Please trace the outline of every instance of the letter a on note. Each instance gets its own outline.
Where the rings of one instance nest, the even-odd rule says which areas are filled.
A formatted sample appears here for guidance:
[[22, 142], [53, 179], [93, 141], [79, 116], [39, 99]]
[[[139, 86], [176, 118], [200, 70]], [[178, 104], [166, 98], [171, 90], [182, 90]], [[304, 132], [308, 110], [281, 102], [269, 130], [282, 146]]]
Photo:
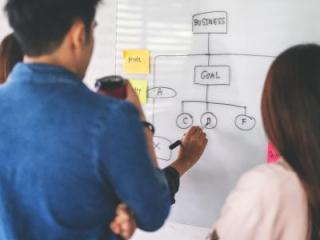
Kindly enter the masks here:
[[125, 50], [123, 51], [124, 65], [124, 72], [127, 74], [149, 74], [150, 72], [150, 51], [148, 50]]

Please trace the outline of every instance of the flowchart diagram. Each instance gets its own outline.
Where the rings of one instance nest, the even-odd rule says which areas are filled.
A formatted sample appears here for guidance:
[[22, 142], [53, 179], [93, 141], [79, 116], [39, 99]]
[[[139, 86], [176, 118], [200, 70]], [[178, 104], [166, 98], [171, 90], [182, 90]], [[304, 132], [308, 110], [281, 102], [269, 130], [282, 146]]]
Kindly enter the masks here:
[[[181, 102], [181, 112], [177, 114], [176, 121], [177, 128], [182, 129], [187, 129], [196, 123], [192, 111], [193, 106], [203, 109], [199, 121], [202, 127], [208, 130], [213, 130], [219, 126], [219, 116], [214, 112], [217, 107], [237, 109], [237, 114], [234, 118], [234, 128], [244, 132], [253, 130], [256, 125], [256, 118], [250, 114], [248, 107], [237, 103], [217, 101], [210, 94], [210, 89], [219, 86], [229, 88], [232, 84], [232, 68], [228, 65], [212, 64], [212, 60], [218, 56], [239, 56], [246, 57], [273, 58], [275, 56], [241, 53], [215, 53], [212, 48], [213, 36], [217, 34], [227, 35], [229, 23], [228, 13], [225, 11], [212, 11], [210, 12], [199, 13], [192, 16], [192, 31], [194, 36], [203, 35], [207, 35], [207, 48], [206, 52], [200, 53], [169, 55], [158, 55], [154, 57], [153, 64], [153, 86], [149, 91], [149, 99], [152, 99], [153, 110], [152, 117], [152, 121], [155, 125], [156, 119], [155, 109], [158, 102], [165, 99], [174, 98], [178, 97], [178, 91], [167, 85], [158, 85], [157, 81], [159, 72], [157, 72], [158, 66], [158, 60], [164, 58], [176, 58], [187, 57], [193, 58], [206, 56], [208, 60], [207, 64], [194, 65], [193, 85], [199, 86], [199, 96], [205, 96], [199, 99], [183, 99]], [[156, 136], [154, 142], [159, 160], [170, 161], [172, 154], [168, 147], [172, 141], [162, 136]]]

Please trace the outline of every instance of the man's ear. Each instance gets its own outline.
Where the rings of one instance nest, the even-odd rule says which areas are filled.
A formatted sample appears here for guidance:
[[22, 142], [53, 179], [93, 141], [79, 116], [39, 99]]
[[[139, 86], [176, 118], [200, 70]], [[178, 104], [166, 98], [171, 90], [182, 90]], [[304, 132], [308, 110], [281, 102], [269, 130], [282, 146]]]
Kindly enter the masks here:
[[75, 21], [71, 28], [69, 32], [70, 42], [72, 49], [77, 51], [83, 49], [83, 48], [86, 43], [87, 39], [87, 35], [85, 26], [83, 22], [79, 20], [78, 20], [76, 21]]

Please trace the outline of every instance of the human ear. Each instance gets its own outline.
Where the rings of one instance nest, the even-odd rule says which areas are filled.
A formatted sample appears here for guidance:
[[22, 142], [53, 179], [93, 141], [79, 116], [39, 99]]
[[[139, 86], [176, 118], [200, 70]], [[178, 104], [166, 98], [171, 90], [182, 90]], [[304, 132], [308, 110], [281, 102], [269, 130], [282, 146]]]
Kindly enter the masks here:
[[77, 51], [82, 50], [87, 41], [87, 35], [85, 26], [83, 22], [78, 20], [76, 21], [75, 21], [70, 30], [69, 33], [70, 38], [71, 42], [72, 49], [76, 50]]

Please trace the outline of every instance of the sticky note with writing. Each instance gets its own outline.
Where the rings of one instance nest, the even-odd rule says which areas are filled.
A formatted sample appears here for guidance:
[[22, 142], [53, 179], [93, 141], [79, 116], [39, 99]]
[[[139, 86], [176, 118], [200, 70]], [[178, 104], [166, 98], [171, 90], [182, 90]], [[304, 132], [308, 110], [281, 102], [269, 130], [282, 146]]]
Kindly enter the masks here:
[[147, 102], [148, 85], [148, 81], [146, 80], [138, 80], [134, 79], [136, 80], [129, 80], [131, 84], [135, 90], [137, 94], [139, 97], [141, 104], [146, 104]]
[[124, 70], [126, 74], [149, 74], [150, 72], [150, 51], [148, 50], [125, 50], [123, 51], [124, 65]]
[[280, 157], [280, 156], [277, 150], [272, 143], [269, 143], [268, 148], [268, 163], [273, 163], [278, 161]]

